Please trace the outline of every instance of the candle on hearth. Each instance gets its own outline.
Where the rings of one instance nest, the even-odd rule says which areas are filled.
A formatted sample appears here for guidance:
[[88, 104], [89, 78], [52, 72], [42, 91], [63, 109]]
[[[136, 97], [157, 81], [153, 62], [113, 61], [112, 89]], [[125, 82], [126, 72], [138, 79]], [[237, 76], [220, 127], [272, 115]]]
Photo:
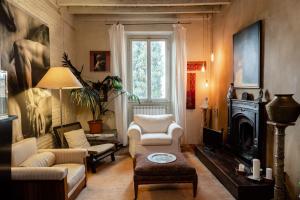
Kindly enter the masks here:
[[244, 172], [245, 166], [244, 164], [239, 164], [239, 168], [237, 169], [241, 172]]
[[253, 178], [255, 179], [259, 179], [260, 177], [260, 160], [258, 159], [254, 159], [252, 160], [253, 164]]
[[266, 179], [268, 179], [272, 180], [272, 168], [266, 168]]

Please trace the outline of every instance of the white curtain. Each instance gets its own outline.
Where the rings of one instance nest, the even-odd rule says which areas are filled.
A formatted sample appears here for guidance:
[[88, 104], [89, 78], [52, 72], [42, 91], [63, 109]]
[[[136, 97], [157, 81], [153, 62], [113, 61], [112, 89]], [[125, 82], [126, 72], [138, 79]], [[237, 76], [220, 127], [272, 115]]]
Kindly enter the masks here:
[[173, 26], [173, 43], [172, 68], [172, 91], [173, 97], [172, 101], [175, 118], [176, 122], [184, 129], [183, 143], [187, 143], [186, 122], [186, 70], [187, 66], [186, 39], [186, 30], [181, 24], [177, 24]]
[[[115, 25], [114, 23], [109, 30], [110, 43], [111, 57], [111, 62], [112, 74], [118, 76], [122, 79], [123, 88], [127, 90], [127, 82], [126, 77], [127, 79], [126, 68], [126, 60], [125, 39], [124, 26], [121, 24]], [[115, 99], [115, 116], [116, 126], [118, 133], [118, 139], [124, 146], [128, 144], [127, 133], [127, 95], [123, 95]]]

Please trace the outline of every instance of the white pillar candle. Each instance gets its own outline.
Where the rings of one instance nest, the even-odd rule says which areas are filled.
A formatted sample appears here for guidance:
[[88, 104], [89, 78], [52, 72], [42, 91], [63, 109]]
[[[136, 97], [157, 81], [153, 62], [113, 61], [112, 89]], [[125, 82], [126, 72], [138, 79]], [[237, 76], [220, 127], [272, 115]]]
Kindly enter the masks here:
[[260, 177], [260, 160], [258, 159], [254, 159], [252, 160], [253, 164], [253, 178], [255, 179], [259, 179]]
[[272, 168], [266, 168], [266, 179], [268, 179], [272, 180]]
[[239, 164], [239, 168], [237, 169], [241, 172], [244, 172], [245, 166], [244, 164]]

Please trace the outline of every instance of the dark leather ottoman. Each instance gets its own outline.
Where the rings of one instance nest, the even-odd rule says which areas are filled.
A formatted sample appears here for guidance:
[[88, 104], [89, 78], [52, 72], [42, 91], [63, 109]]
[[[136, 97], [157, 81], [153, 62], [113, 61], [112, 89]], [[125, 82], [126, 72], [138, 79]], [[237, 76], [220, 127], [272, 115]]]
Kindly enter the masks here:
[[138, 186], [142, 184], [152, 184], [175, 183], [193, 183], [193, 195], [195, 198], [197, 191], [197, 185], [198, 181], [197, 174], [195, 168], [189, 165], [184, 157], [181, 153], [171, 153], [176, 155], [176, 161], [169, 163], [162, 164], [150, 162], [146, 157], [152, 153], [140, 154], [136, 154], [133, 160], [134, 172], [134, 185], [135, 199], [137, 199], [138, 190]]

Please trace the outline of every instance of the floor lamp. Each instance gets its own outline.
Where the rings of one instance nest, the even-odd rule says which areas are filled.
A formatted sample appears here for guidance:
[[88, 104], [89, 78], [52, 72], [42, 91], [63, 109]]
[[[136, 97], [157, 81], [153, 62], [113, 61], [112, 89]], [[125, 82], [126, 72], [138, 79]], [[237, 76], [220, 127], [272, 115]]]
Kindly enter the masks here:
[[60, 125], [62, 126], [63, 123], [62, 118], [62, 90], [67, 89], [72, 89], [81, 88], [83, 87], [81, 83], [79, 81], [73, 74], [68, 67], [51, 67], [50, 68], [44, 76], [39, 82], [36, 87], [39, 88], [50, 89], [54, 89], [59, 90], [60, 104]]

